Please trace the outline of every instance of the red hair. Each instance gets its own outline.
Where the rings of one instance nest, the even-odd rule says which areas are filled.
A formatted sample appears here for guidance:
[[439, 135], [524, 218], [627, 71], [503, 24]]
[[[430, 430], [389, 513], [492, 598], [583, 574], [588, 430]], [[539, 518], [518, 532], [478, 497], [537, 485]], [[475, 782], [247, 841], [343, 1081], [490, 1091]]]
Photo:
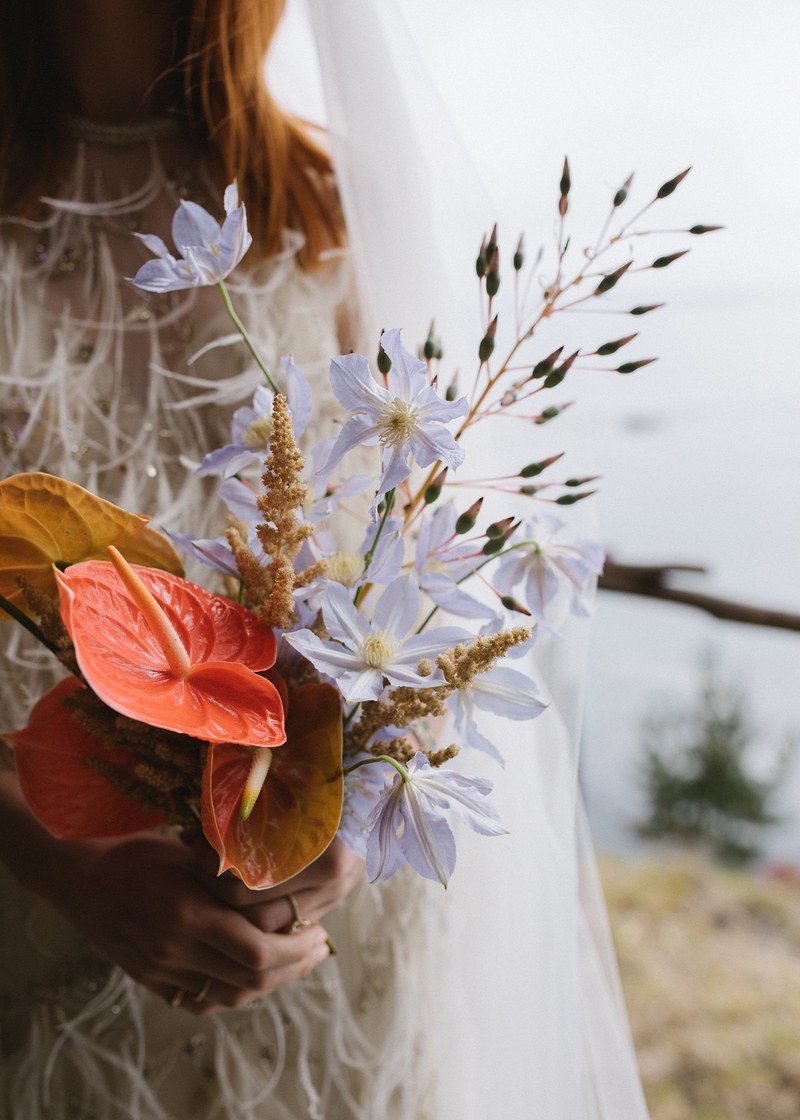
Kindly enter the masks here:
[[[333, 186], [331, 161], [307, 124], [283, 111], [271, 97], [264, 80], [264, 60], [284, 10], [284, 0], [192, 0], [176, 29], [175, 56], [171, 72], [180, 74], [188, 130], [206, 141], [221, 187], [237, 178], [241, 198], [246, 202], [255, 255], [264, 260], [280, 248], [282, 232], [287, 226], [304, 232], [306, 243], [300, 259], [305, 267], [313, 266], [322, 251], [344, 242], [343, 222]], [[5, 212], [32, 213], [40, 195], [52, 186], [52, 170], [65, 156], [63, 117], [71, 111], [68, 83], [58, 64], [58, 54], [41, 1], [9, 4], [0, 45], [0, 102], [4, 107], [0, 128], [0, 206]]]

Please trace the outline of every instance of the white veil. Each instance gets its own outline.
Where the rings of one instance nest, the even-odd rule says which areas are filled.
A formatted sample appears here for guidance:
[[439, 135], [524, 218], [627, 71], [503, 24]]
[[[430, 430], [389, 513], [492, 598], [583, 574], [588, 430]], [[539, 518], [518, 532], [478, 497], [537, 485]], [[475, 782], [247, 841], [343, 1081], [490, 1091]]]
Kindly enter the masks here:
[[[436, 1120], [643, 1120], [646, 1115], [592, 853], [578, 793], [578, 752], [587, 624], [575, 622], [560, 639], [539, 638], [534, 669], [551, 702], [547, 712], [504, 747], [507, 771], [471, 756], [464, 770], [485, 772], [497, 785], [497, 804], [510, 836], [489, 840], [464, 833], [459, 840], [459, 863], [447, 897], [448, 936], [443, 947], [439, 1021], [431, 1029], [431, 1044], [439, 1047], [440, 1099]], [[451, 367], [471, 361], [479, 330], [471, 268], [482, 234], [497, 217], [393, 0], [308, 0], [308, 11], [290, 3], [290, 63], [274, 58], [271, 86], [288, 90], [290, 106], [318, 117], [321, 88], [369, 338], [381, 327], [403, 326], [408, 344], [418, 344], [434, 316]], [[319, 79], [311, 79], [297, 59], [314, 48], [301, 20], [309, 17], [319, 62]], [[487, 5], [485, 35], [496, 15]]]

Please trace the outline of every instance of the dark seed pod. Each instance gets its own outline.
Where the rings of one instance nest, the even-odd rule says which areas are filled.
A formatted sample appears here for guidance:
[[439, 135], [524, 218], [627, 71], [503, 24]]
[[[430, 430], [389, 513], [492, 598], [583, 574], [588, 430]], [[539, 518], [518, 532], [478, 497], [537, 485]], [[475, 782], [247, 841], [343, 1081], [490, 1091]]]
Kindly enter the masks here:
[[513, 269], [518, 272], [523, 268], [525, 259], [524, 234], [521, 234], [513, 257]]
[[695, 225], [689, 228], [688, 233], [695, 235], [701, 235], [706, 233], [720, 230], [724, 228], [724, 227], [717, 225]]
[[650, 267], [658, 269], [666, 267], [683, 256], [687, 254], [690, 250], [685, 250], [657, 258]]
[[636, 332], [623, 338], [606, 343], [600, 346], [596, 352], [598, 356], [607, 356], [614, 353], [638, 336]]
[[632, 184], [633, 174], [631, 174], [622, 185], [615, 194], [613, 200], [613, 207], [616, 208], [622, 205], [626, 201], [631, 184]]
[[514, 517], [508, 517], [492, 524], [486, 529], [486, 536], [491, 539], [504, 537], [507, 532], [514, 522]]
[[615, 371], [622, 374], [630, 374], [643, 367], [656, 361], [655, 357], [646, 359], [624, 363], [619, 367], [617, 367]]
[[535, 422], [537, 425], [541, 425], [558, 416], [561, 410], [558, 406], [550, 406], [552, 407], [545, 408], [536, 419]]
[[555, 499], [555, 503], [563, 506], [572, 505], [594, 494], [597, 491], [587, 491], [582, 493], [572, 494], [564, 494]]
[[531, 616], [531, 611], [518, 602], [516, 599], [509, 595], [505, 595], [501, 597], [501, 604], [508, 609], [527, 616]]
[[385, 376], [389, 373], [392, 367], [392, 363], [389, 356], [382, 347], [379, 347], [377, 358], [377, 366], [380, 373]]
[[599, 296], [610, 290], [616, 285], [619, 280], [630, 267], [633, 262], [631, 260], [613, 272], [603, 277], [595, 290], [592, 294], [595, 296]]
[[481, 508], [483, 503], [483, 498], [481, 497], [474, 502], [468, 509], [458, 517], [455, 527], [455, 532], [460, 535], [469, 531], [474, 527]]
[[552, 371], [564, 348], [563, 345], [535, 365], [531, 373], [531, 378], [536, 379], [544, 377]]
[[660, 304], [650, 305], [640, 305], [635, 307], [630, 310], [629, 314], [637, 316], [647, 314], [664, 306], [661, 302]]
[[690, 171], [691, 166], [663, 184], [656, 193], [656, 199], [662, 199], [672, 194], [677, 187]]

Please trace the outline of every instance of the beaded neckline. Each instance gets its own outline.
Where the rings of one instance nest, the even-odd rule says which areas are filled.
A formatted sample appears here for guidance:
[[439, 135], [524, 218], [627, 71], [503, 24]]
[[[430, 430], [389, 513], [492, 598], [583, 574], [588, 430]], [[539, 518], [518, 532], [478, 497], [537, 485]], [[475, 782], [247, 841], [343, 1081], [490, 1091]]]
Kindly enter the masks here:
[[146, 141], [150, 139], [177, 136], [185, 131], [185, 121], [177, 115], [160, 115], [124, 123], [102, 123], [78, 116], [68, 116], [65, 123], [68, 134], [74, 138], [111, 146], [122, 146]]

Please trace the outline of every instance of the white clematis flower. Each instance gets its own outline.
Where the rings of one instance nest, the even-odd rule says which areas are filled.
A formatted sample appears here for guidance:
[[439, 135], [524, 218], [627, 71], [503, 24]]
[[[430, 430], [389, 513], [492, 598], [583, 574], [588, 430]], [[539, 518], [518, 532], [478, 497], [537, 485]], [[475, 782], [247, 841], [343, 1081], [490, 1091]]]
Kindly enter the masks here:
[[387, 786], [367, 821], [368, 837], [366, 851], [367, 875], [371, 882], [388, 879], [406, 862], [422, 876], [441, 882], [445, 887], [455, 867], [455, 841], [449, 825], [442, 814], [442, 810], [452, 810], [475, 831], [483, 835], [498, 835], [505, 832], [494, 808], [487, 799], [493, 785], [485, 779], [467, 776], [452, 770], [432, 767], [423, 753], [417, 753], [407, 765], [407, 779], [397, 774], [393, 782]]
[[544, 619], [548, 605], [562, 589], [566, 589], [573, 614], [588, 617], [593, 611], [588, 594], [603, 567], [604, 555], [602, 547], [596, 542], [563, 532], [566, 527], [560, 519], [550, 516], [538, 516], [529, 519], [516, 531], [512, 546], [500, 562], [493, 580], [495, 588], [503, 594], [510, 594], [518, 584], [524, 584], [524, 603], [539, 619]]
[[171, 254], [162, 240], [155, 235], [137, 235], [155, 255], [157, 259], [145, 262], [131, 282], [136, 286], [150, 292], [164, 292], [196, 287], [216, 285], [225, 279], [239, 263], [252, 243], [252, 236], [248, 233], [245, 206], [239, 203], [237, 186], [234, 182], [225, 190], [224, 203], [226, 217], [222, 227], [205, 209], [190, 201], [182, 201], [175, 213], [172, 225], [172, 238], [179, 255], [177, 259]]
[[351, 354], [334, 359], [330, 368], [330, 379], [333, 392], [342, 405], [353, 414], [340, 432], [322, 472], [329, 473], [349, 450], [359, 445], [380, 443], [383, 448], [383, 470], [375, 503], [411, 474], [411, 458], [422, 468], [441, 460], [454, 470], [463, 463], [464, 453], [444, 424], [466, 414], [469, 408], [465, 397], [451, 403], [444, 401], [427, 382], [426, 365], [402, 348], [399, 329], [383, 333], [381, 344], [392, 363], [385, 388], [374, 379], [365, 356]]
[[448, 699], [448, 705], [455, 718], [455, 730], [463, 745], [474, 747], [488, 753], [504, 766], [504, 760], [497, 748], [485, 735], [477, 720], [475, 708], [512, 720], [524, 721], [536, 718], [547, 706], [538, 693], [535, 683], [522, 672], [499, 664], [473, 679], [467, 687], [452, 694]]
[[447, 626], [417, 634], [412, 632], [418, 621], [419, 591], [410, 576], [401, 576], [391, 581], [377, 601], [371, 622], [353, 606], [351, 593], [341, 585], [328, 581], [322, 600], [323, 620], [332, 640], [323, 641], [309, 630], [300, 630], [285, 635], [285, 640], [312, 663], [319, 671], [333, 678], [347, 701], [352, 703], [379, 698], [386, 683], [422, 688], [442, 682], [442, 674], [438, 669], [428, 676], [421, 675], [417, 669], [422, 659], [434, 659], [443, 651], [470, 637], [462, 628]]

